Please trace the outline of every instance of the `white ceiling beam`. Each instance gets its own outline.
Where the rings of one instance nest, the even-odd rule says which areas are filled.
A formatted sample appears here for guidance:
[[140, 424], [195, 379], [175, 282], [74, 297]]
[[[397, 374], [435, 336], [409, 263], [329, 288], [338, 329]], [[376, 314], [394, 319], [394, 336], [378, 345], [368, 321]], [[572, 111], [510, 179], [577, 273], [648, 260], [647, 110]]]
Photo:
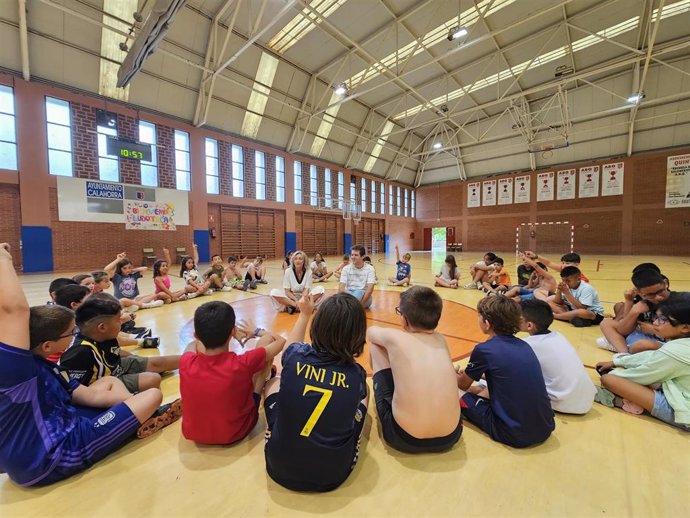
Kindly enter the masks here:
[[28, 46], [28, 36], [26, 10], [26, 0], [18, 0], [19, 28], [20, 54], [21, 54], [22, 74], [24, 81], [30, 81], [30, 70]]

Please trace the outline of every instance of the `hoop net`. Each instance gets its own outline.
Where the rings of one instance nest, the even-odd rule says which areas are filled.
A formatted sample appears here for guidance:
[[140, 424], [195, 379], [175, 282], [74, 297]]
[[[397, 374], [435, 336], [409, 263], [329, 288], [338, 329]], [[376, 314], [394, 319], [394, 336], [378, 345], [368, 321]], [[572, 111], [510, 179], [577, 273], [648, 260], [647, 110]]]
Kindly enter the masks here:
[[561, 254], [574, 251], [574, 226], [567, 221], [550, 221], [552, 222], [529, 223], [521, 223], [516, 228], [516, 257], [521, 251], [530, 250], [540, 253], [550, 253]]

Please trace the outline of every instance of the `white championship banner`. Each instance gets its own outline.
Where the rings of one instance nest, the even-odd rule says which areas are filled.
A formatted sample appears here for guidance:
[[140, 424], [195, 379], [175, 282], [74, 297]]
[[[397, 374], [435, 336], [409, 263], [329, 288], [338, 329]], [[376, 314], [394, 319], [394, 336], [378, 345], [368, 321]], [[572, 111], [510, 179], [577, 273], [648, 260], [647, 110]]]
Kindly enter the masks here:
[[554, 198], [554, 172], [547, 172], [545, 173], [539, 173], [537, 177], [537, 201], [552, 201]]
[[513, 179], [511, 178], [498, 179], [498, 205], [503, 205], [512, 204], [513, 198]]
[[624, 186], [624, 162], [617, 162], [619, 163], [605, 164], [602, 167], [602, 184], [601, 195], [603, 196], [622, 195]]
[[482, 194], [482, 206], [492, 206], [496, 205], [496, 180], [489, 180], [482, 183], [483, 187]]
[[516, 204], [521, 203], [530, 203], [531, 198], [530, 195], [530, 185], [531, 175], [526, 175], [524, 176], [519, 176], [515, 177], [514, 182], [514, 199]]
[[480, 207], [481, 205], [480, 193], [481, 185], [478, 181], [467, 185], [467, 204], [468, 208], [473, 208]]
[[557, 199], [560, 200], [575, 199], [575, 169], [569, 169], [567, 170], [562, 170], [557, 172]]
[[665, 196], [665, 208], [675, 208], [690, 207], [690, 154], [685, 155], [671, 156], [667, 159], [666, 191]]
[[598, 197], [599, 191], [600, 168], [597, 164], [596, 166], [583, 167], [579, 169], [579, 186], [578, 197], [583, 198]]

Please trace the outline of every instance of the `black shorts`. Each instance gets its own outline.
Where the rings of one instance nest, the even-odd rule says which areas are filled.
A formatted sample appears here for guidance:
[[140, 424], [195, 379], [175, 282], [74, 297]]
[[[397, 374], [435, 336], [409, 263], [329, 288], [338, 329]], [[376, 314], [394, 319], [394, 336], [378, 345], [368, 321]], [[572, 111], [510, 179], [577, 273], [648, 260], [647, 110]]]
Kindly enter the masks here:
[[392, 370], [388, 368], [375, 373], [373, 377], [375, 402], [384, 440], [388, 445], [397, 450], [408, 453], [441, 452], [448, 450], [459, 440], [462, 432], [462, 417], [458, 423], [456, 429], [448, 435], [443, 437], [419, 439], [409, 434], [395, 421], [392, 410], [392, 402], [394, 391], [394, 380], [392, 374]]
[[360, 402], [356, 411], [353, 435], [356, 439], [347, 447], [335, 449], [316, 446], [312, 448], [296, 450], [291, 444], [281, 444], [281, 438], [275, 438], [273, 431], [280, 414], [279, 401], [279, 393], [274, 393], [264, 399], [264, 409], [267, 425], [265, 440], [265, 455], [267, 472], [275, 482], [291, 490], [298, 491], [323, 492], [334, 490], [345, 481], [357, 463], [359, 456], [360, 439], [368, 408]]
[[600, 314], [595, 314], [595, 319], [586, 319], [579, 317], [575, 317], [569, 321], [573, 325], [576, 327], [589, 327], [600, 324], [604, 320], [604, 316]]

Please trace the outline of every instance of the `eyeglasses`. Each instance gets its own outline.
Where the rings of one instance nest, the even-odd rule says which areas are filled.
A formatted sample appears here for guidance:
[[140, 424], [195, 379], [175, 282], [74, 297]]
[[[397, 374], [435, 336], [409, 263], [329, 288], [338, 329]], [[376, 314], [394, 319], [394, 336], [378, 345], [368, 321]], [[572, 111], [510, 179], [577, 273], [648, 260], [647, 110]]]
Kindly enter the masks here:
[[52, 339], [51, 340], [55, 341], [63, 338], [72, 337], [76, 336], [79, 332], [79, 328], [75, 326], [68, 334], [63, 335], [56, 337]]
[[395, 310], [396, 314], [401, 315], [402, 315], [402, 314], [399, 307], [395, 307]]
[[672, 326], [676, 326], [679, 322], [677, 321], [671, 317], [662, 315], [656, 315], [653, 320], [654, 322], [658, 322], [659, 325], [663, 325], [667, 323], [667, 322], [671, 324]]

